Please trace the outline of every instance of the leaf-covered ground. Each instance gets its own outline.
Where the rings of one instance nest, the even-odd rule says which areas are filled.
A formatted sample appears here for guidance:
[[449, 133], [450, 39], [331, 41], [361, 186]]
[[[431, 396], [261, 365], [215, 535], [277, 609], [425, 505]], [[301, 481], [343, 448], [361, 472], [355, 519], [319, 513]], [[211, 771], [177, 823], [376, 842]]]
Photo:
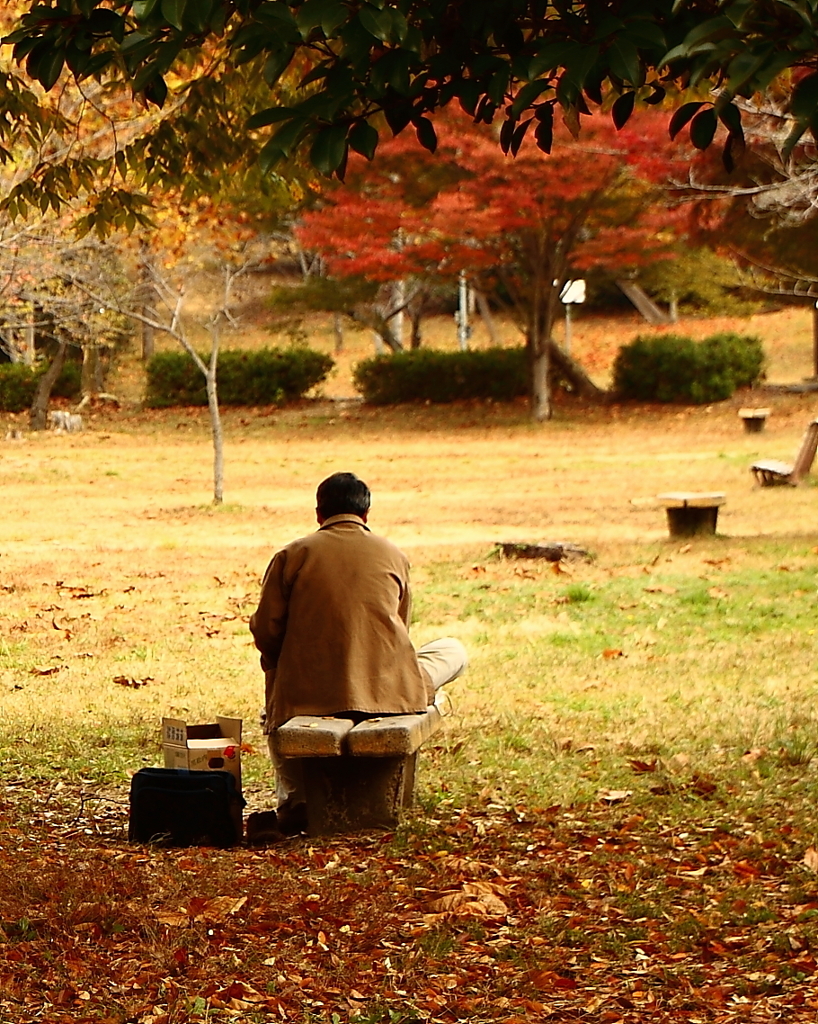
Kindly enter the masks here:
[[686, 826], [628, 812], [616, 803], [578, 810], [484, 807], [430, 820], [421, 813], [396, 833], [372, 833], [330, 840], [292, 839], [264, 848], [153, 850], [125, 842], [126, 807], [61, 786], [37, 790], [5, 783], [0, 822], [0, 1020], [5, 1024], [102, 1022], [144, 1024], [216, 1020], [510, 1022], [525, 1020], [635, 1022], [815, 1021], [818, 1010], [818, 855], [804, 830], [759, 815], [738, 821], [704, 788]]

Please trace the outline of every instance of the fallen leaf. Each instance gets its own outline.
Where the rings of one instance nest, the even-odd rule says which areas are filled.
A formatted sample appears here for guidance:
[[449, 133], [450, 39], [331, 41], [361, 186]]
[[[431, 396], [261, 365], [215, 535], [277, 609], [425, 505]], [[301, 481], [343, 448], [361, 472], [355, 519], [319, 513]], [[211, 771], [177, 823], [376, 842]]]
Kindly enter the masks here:
[[659, 593], [671, 595], [677, 593], [677, 588], [668, 584], [659, 584], [643, 588], [648, 593]]
[[191, 902], [190, 910], [192, 918], [195, 922], [210, 922], [217, 923], [225, 921], [229, 916], [237, 913], [247, 902], [247, 897], [219, 896], [204, 900], [199, 903], [195, 898]]
[[597, 795], [599, 800], [608, 804], [622, 802], [632, 796], [633, 791], [629, 790], [621, 790], [601, 789]]
[[185, 913], [178, 911], [160, 910], [155, 913], [155, 918], [160, 924], [164, 924], [173, 927], [184, 927], [188, 925], [190, 921], [189, 916]]
[[115, 684], [135, 689], [141, 688], [153, 680], [153, 677], [146, 677], [139, 679], [120, 675], [112, 678], [112, 680]]
[[707, 778], [695, 775], [688, 787], [691, 790], [701, 796], [709, 796], [716, 792], [718, 786], [713, 781]]
[[577, 983], [574, 979], [561, 975], [554, 971], [544, 970], [533, 970], [528, 972], [527, 978], [536, 988], [543, 989], [557, 988], [558, 989], [576, 989]]
[[805, 852], [802, 863], [813, 872], [818, 873], [818, 849], [811, 845]]
[[646, 773], [655, 772], [657, 768], [657, 761], [655, 758], [652, 762], [647, 762], [631, 759], [628, 763], [634, 772], [639, 773]]
[[57, 666], [43, 667], [44, 668], [34, 667], [30, 670], [30, 675], [47, 676], [53, 675], [61, 671], [64, 666], [58, 665]]
[[612, 659], [620, 657], [624, 657], [624, 653], [622, 649], [616, 648], [609, 648], [602, 651], [603, 658]]
[[752, 749], [747, 751], [741, 756], [741, 760], [748, 763], [754, 763], [766, 756], [767, 752], [765, 748], [760, 748], [756, 749]]

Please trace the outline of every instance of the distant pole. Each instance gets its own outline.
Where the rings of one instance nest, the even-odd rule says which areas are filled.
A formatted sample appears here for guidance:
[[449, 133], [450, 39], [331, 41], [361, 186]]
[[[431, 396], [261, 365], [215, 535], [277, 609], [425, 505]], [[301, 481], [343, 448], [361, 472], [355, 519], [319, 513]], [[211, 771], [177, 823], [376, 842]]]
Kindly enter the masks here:
[[570, 355], [572, 336], [572, 304], [566, 303], [564, 307], [565, 311], [565, 321], [564, 348], [566, 354]]
[[471, 332], [469, 325], [468, 296], [468, 285], [465, 272], [461, 271], [459, 276], [457, 321], [458, 329], [458, 341], [460, 350], [465, 351], [468, 347], [468, 342]]
[[[586, 285], [583, 279], [565, 281], [560, 293], [560, 299], [564, 306], [565, 314], [565, 330], [563, 347], [566, 355], [570, 355], [572, 336], [572, 305], [582, 303], [586, 300]], [[553, 283], [557, 285], [557, 280]]]

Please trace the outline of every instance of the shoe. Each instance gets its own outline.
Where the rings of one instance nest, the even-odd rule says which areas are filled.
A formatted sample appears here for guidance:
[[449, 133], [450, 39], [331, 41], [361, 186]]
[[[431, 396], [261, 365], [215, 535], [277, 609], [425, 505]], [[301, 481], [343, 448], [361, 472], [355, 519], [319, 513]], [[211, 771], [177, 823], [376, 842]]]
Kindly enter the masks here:
[[292, 836], [308, 831], [308, 824], [307, 807], [305, 802], [291, 803], [287, 799], [276, 811], [278, 829], [283, 835]]
[[248, 846], [263, 846], [282, 841], [285, 837], [279, 826], [276, 811], [255, 812], [249, 815], [246, 824], [246, 842]]

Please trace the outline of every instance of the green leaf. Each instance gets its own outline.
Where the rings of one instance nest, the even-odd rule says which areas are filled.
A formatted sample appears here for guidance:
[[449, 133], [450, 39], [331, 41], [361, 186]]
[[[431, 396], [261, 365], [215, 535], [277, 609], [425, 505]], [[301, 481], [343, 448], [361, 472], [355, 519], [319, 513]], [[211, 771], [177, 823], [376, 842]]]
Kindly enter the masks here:
[[365, 30], [379, 40], [385, 42], [390, 40], [392, 25], [392, 21], [389, 10], [380, 10], [367, 3], [363, 3], [357, 15]]
[[404, 14], [396, 8], [392, 7], [387, 9], [391, 21], [390, 36], [390, 40], [395, 43], [404, 44], [409, 33], [409, 26], [406, 18]]
[[553, 140], [553, 121], [554, 109], [552, 104], [544, 104], [538, 108], [536, 116], [539, 122], [535, 130], [535, 139], [538, 148], [550, 154]]
[[160, 0], [135, 0], [133, 7], [134, 17], [139, 21], [146, 20], [157, 6]]
[[369, 160], [373, 159], [379, 140], [379, 132], [366, 121], [360, 121], [353, 126], [349, 133], [348, 142], [351, 149], [360, 154]]
[[321, 27], [325, 35], [328, 39], [334, 37], [341, 25], [345, 23], [348, 17], [348, 11], [343, 5], [335, 3], [327, 10], [322, 19], [321, 23]]
[[726, 70], [727, 80], [724, 88], [732, 95], [739, 94], [746, 88], [754, 90], [754, 79], [758, 71], [765, 65], [774, 48], [770, 45], [763, 48], [763, 52], [742, 52], [730, 61]]
[[513, 118], [507, 117], [504, 121], [501, 127], [499, 139], [502, 152], [508, 154], [513, 138], [514, 131], [517, 123]]
[[120, 48], [122, 53], [127, 54], [142, 47], [151, 42], [151, 37], [142, 32], [132, 32], [127, 35], [123, 41]]
[[461, 106], [464, 111], [473, 117], [482, 91], [479, 83], [469, 79], [465, 79], [458, 84], [457, 95]]
[[595, 67], [599, 58], [599, 47], [595, 46], [589, 47], [579, 46], [565, 65], [565, 77], [578, 91], [583, 88], [586, 79]]
[[693, 117], [690, 127], [690, 141], [698, 150], [706, 150], [712, 142], [717, 128], [717, 116], [712, 106], [699, 112]]
[[627, 122], [633, 112], [636, 98], [636, 93], [632, 91], [619, 96], [612, 106], [612, 119], [617, 130], [620, 130]]
[[318, 133], [310, 149], [310, 162], [321, 173], [329, 177], [344, 163], [347, 150], [347, 125], [334, 125], [321, 129]]
[[737, 34], [734, 22], [726, 16], [719, 16], [700, 23], [690, 30], [683, 42], [682, 47], [688, 53], [692, 52], [703, 43], [711, 43]]
[[726, 140], [722, 155], [722, 161], [728, 173], [732, 173], [735, 168], [736, 162], [744, 155], [745, 147], [743, 135], [740, 137], [731, 133]]
[[717, 103], [716, 107], [718, 118], [727, 129], [731, 136], [738, 140], [743, 141], [744, 137], [741, 113], [739, 109], [731, 103], [720, 108]]
[[65, 50], [61, 48], [54, 50], [49, 47], [43, 49], [37, 48], [29, 57], [27, 68], [29, 74], [40, 82], [45, 90], [49, 91], [56, 83], [62, 71], [65, 61]]
[[189, 0], [162, 0], [162, 14], [169, 24], [178, 30], [183, 32], [185, 10]]
[[698, 111], [705, 105], [704, 101], [693, 101], [685, 104], [674, 113], [670, 121], [669, 128], [669, 134], [672, 140], [678, 134]]
[[95, 34], [110, 34], [117, 42], [124, 38], [125, 20], [110, 9], [98, 8], [91, 13], [88, 22], [90, 31]]
[[134, 77], [131, 84], [134, 93], [138, 94], [144, 91], [150, 80], [158, 74], [157, 65], [155, 61], [143, 65]]
[[402, 96], [406, 96], [410, 88], [409, 64], [411, 55], [404, 51], [396, 49], [387, 51], [372, 65], [371, 74], [371, 81], [378, 89], [383, 90], [389, 86]]
[[807, 121], [813, 117], [818, 107], [818, 73], [814, 73], [802, 79], [797, 83], [793, 92], [790, 107], [791, 114], [799, 120]]
[[282, 75], [287, 69], [292, 61], [295, 51], [295, 47], [289, 46], [277, 51], [270, 52], [263, 66], [263, 76], [265, 81], [270, 88], [274, 87]]
[[432, 121], [426, 117], [420, 117], [412, 122], [416, 130], [418, 140], [423, 148], [432, 153], [436, 151], [438, 140]]
[[[337, 0], [305, 0], [298, 10], [295, 16], [296, 23], [302, 35], [306, 39], [314, 28], [323, 28], [324, 23], [339, 25], [347, 18], [346, 8]], [[337, 20], [340, 14], [340, 21]]]
[[512, 156], [516, 156], [529, 129], [530, 125], [534, 122], [535, 118], [530, 117], [516, 128], [513, 134], [510, 150]]
[[260, 155], [260, 161], [263, 173], [267, 173], [272, 166], [281, 159], [289, 156], [291, 152], [299, 143], [306, 129], [306, 120], [301, 117], [293, 117], [293, 119], [284, 123], [262, 149]]
[[286, 120], [292, 116], [293, 108], [288, 106], [277, 106], [264, 109], [255, 113], [249, 117], [246, 123], [246, 127], [251, 130], [267, 126], [271, 124]]
[[530, 80], [538, 79], [545, 71], [554, 71], [561, 67], [565, 67], [570, 58], [576, 55], [578, 50], [585, 49], [578, 44], [571, 42], [551, 42], [539, 47], [538, 51], [530, 63], [528, 76]]
[[620, 35], [610, 46], [606, 52], [610, 63], [611, 70], [625, 82], [635, 86], [641, 85], [644, 79], [644, 74], [638, 50], [631, 40]]
[[163, 77], [161, 75], [157, 75], [148, 81], [143, 91], [146, 100], [153, 103], [160, 108], [164, 105], [168, 93], [168, 89]]

